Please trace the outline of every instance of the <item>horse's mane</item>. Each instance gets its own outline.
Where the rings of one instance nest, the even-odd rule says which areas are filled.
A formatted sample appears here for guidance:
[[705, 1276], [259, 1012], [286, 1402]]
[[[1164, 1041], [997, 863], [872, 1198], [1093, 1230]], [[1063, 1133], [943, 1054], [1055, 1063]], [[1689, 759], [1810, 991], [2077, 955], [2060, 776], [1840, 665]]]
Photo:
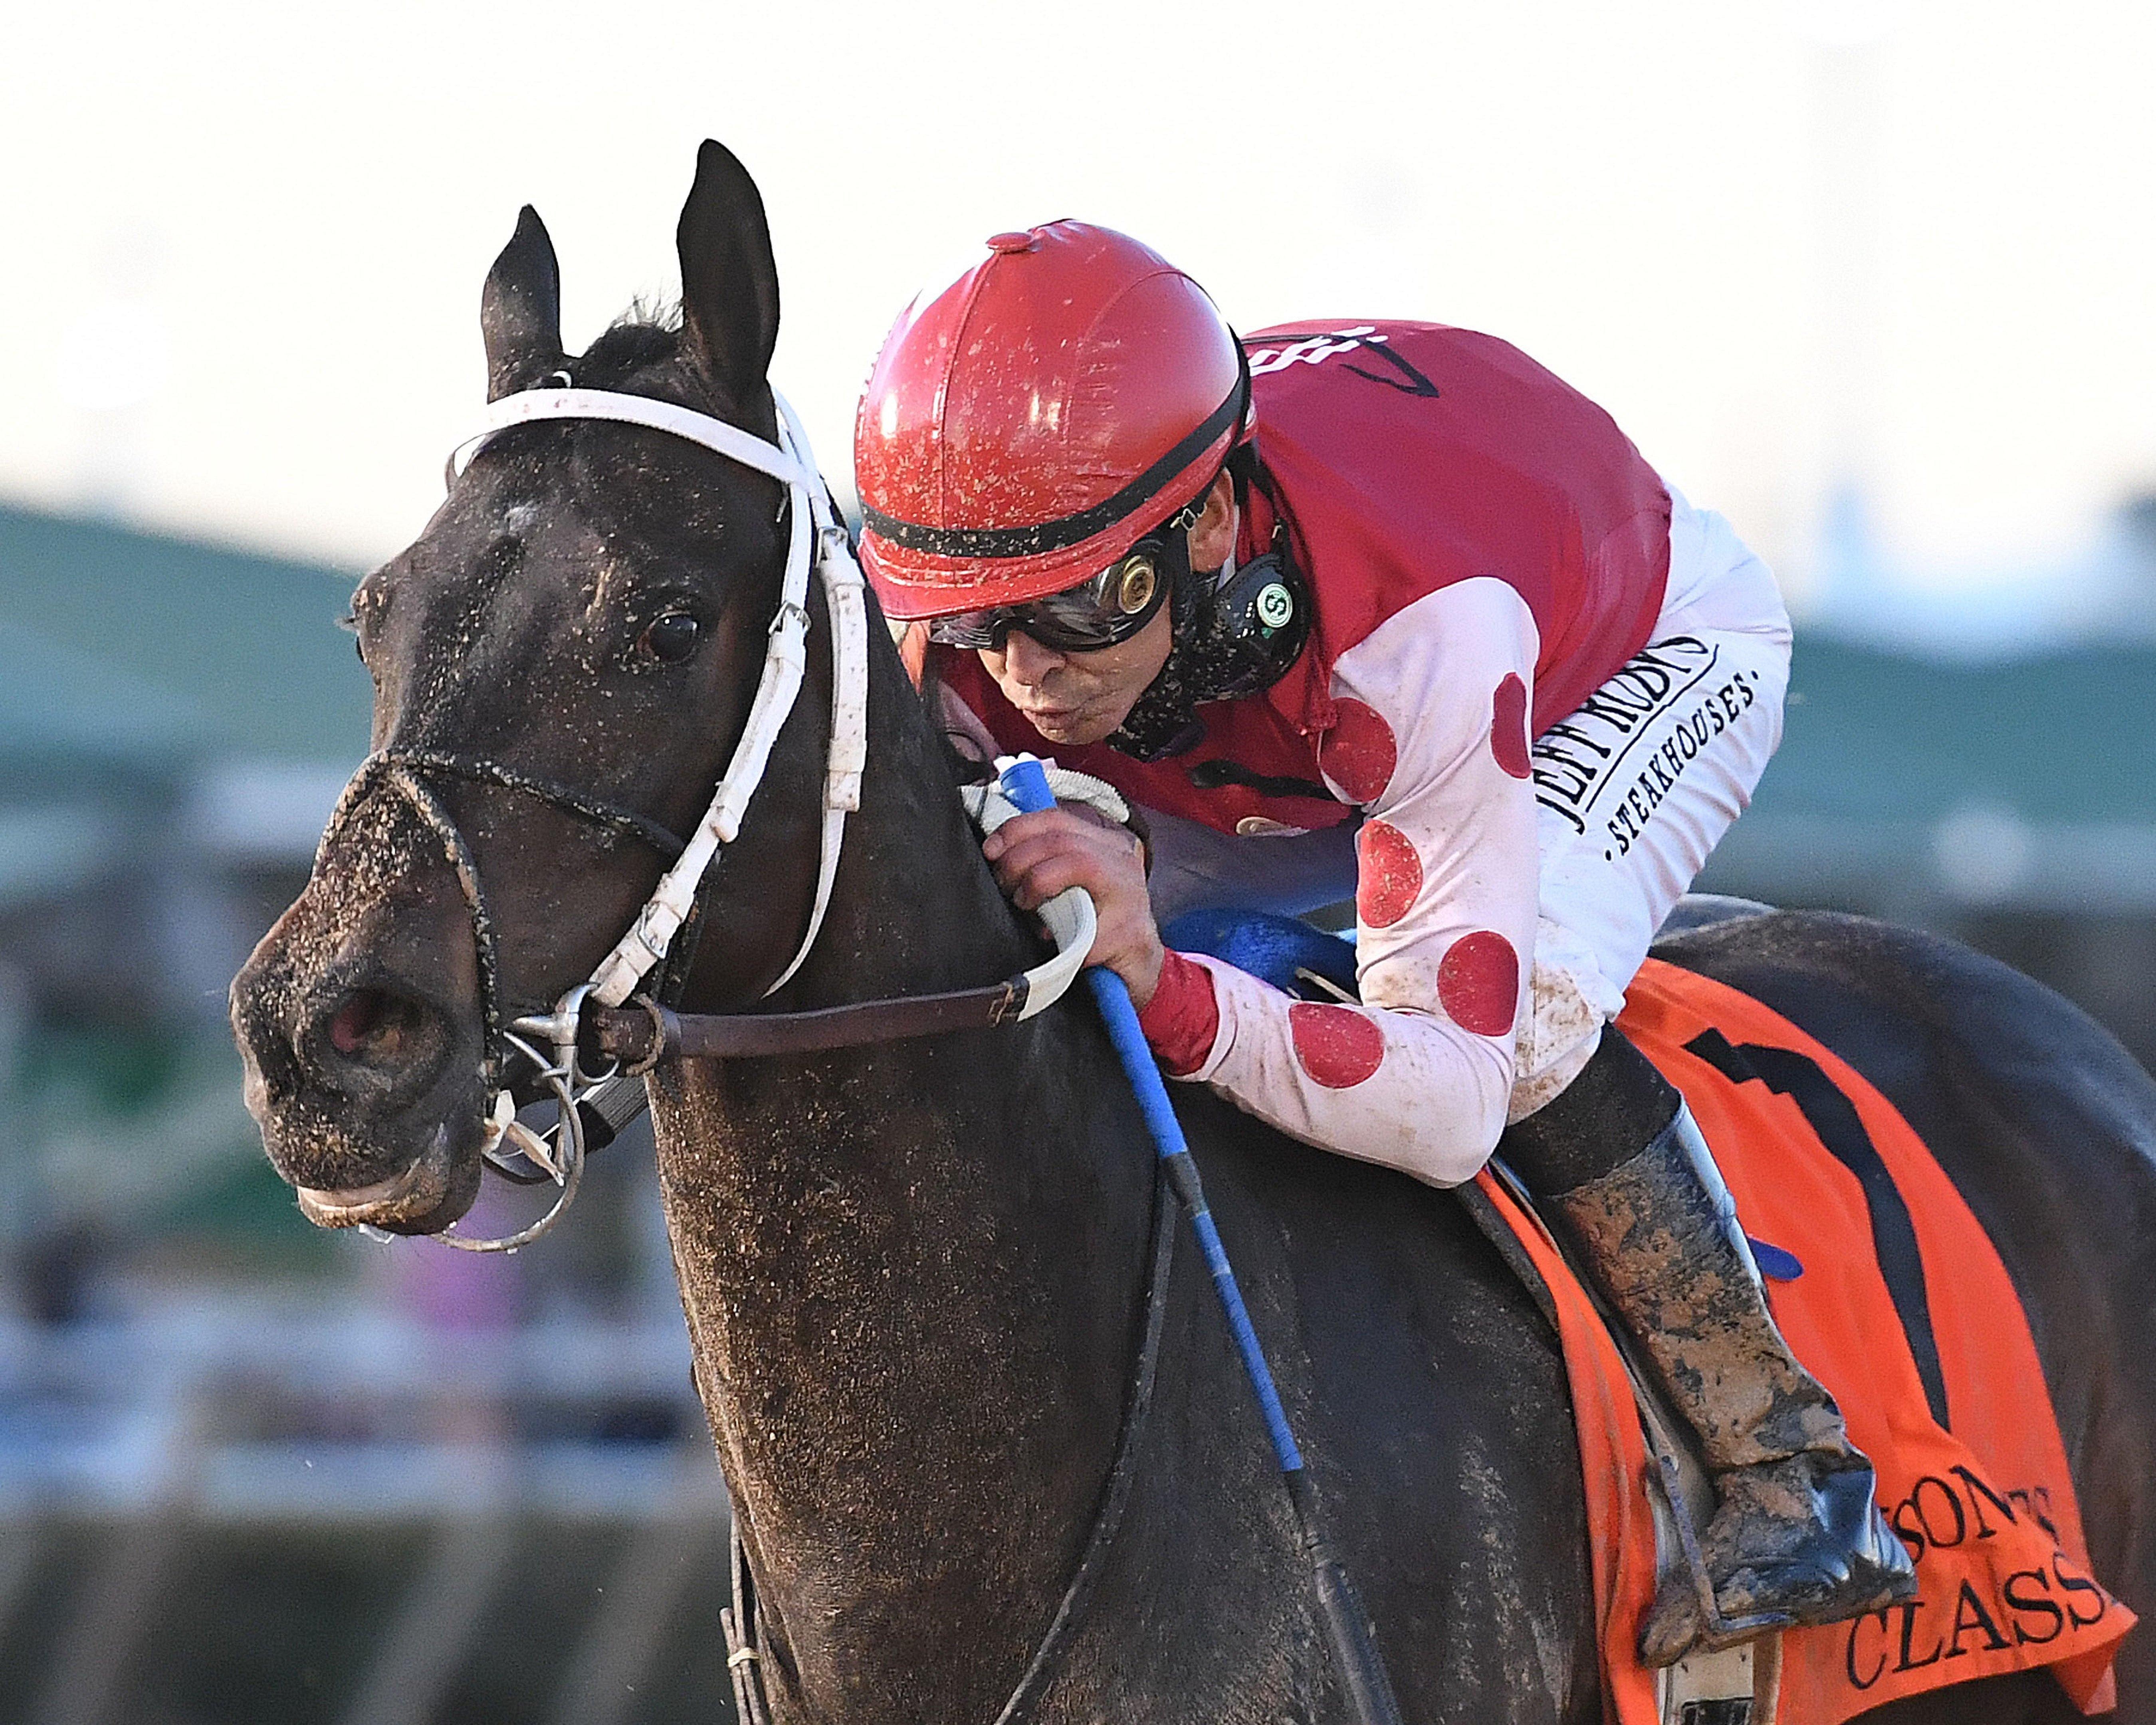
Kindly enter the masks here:
[[938, 664], [932, 655], [924, 660], [917, 687], [920, 701], [945, 759], [960, 785], [983, 783], [996, 777], [993, 766], [974, 755], [967, 738], [951, 726], [945, 715], [942, 696], [942, 680]]
[[646, 369], [678, 358], [682, 349], [682, 316], [678, 301], [638, 300], [631, 304], [574, 363], [573, 372], [578, 386], [601, 389], [620, 387]]
[[[580, 386], [598, 388], [619, 387], [648, 368], [678, 358], [682, 345], [681, 310], [677, 300], [635, 299], [574, 364], [574, 373]], [[937, 670], [932, 658], [925, 667], [919, 687], [919, 696], [947, 759], [961, 784], [993, 778], [993, 768], [961, 747], [943, 721]]]

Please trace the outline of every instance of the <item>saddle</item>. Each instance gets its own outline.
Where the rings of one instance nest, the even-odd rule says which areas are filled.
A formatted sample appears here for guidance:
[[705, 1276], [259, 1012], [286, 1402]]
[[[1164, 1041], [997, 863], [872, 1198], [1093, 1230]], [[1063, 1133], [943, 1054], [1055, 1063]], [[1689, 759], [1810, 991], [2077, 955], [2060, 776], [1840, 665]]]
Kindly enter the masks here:
[[[1650, 958], [1634, 983], [1618, 1026], [1685, 1096], [1720, 1164], [1768, 1282], [1771, 1309], [1794, 1353], [1836, 1397], [1855, 1440], [1877, 1467], [1880, 1505], [1916, 1557], [1919, 1597], [1853, 1622], [1790, 1631], [1774, 1642], [1651, 1673], [1636, 1661], [1636, 1629], [1663, 1567], [1685, 1563], [1686, 1532], [1705, 1524], [1713, 1497], [1685, 1428], [1660, 1405], [1515, 1181], [1496, 1161], [1459, 1194], [1553, 1324], [1566, 1360], [1585, 1481], [1608, 1716], [1620, 1725], [1834, 1725], [1887, 1702], [1984, 1676], [2045, 1666], [2084, 1712], [2113, 1705], [2112, 1658], [2135, 1617], [2092, 1576], [2071, 1476], [2029, 1325], [1995, 1249], [1947, 1175], [1889, 1101], [1830, 1050], [1759, 1003], [1712, 980]], [[1286, 918], [1246, 911], [1203, 911], [1163, 931], [1168, 945], [1210, 954], [1304, 999], [1354, 1000], [1354, 952], [1348, 941]]]

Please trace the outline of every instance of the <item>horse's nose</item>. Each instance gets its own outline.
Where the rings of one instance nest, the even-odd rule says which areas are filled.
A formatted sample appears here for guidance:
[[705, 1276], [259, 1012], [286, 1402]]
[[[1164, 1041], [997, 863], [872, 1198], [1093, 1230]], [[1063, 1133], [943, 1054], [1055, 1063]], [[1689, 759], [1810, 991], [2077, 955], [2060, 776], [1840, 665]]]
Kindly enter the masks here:
[[294, 1040], [300, 1062], [324, 1088], [353, 1101], [388, 1106], [432, 1083], [454, 1039], [449, 1012], [424, 991], [403, 979], [377, 978], [361, 984], [332, 987], [312, 1001]]
[[297, 960], [289, 942], [267, 938], [235, 980], [232, 992], [232, 1021], [246, 1070], [246, 1099], [250, 1111], [266, 1127], [273, 1113], [309, 1097], [335, 1110], [352, 1107], [381, 1119], [419, 1097], [442, 1074], [459, 1041], [453, 1003], [425, 982], [374, 964], [333, 963], [323, 971]]

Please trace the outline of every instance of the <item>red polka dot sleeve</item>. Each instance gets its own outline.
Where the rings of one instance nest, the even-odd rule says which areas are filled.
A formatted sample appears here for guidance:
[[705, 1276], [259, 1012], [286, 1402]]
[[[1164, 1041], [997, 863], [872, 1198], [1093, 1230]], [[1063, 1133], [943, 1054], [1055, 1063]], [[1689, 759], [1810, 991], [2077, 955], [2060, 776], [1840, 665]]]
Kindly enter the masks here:
[[1173, 955], [1146, 1019], [1171, 1072], [1209, 1082], [1245, 1108], [1308, 1142], [1447, 1185], [1473, 1177], [1496, 1144], [1512, 1086], [1514, 1034], [1532, 960], [1537, 897], [1537, 853], [1527, 749], [1536, 630], [1527, 606], [1507, 583], [1490, 578], [1452, 585], [1400, 612], [1336, 661], [1333, 689], [1338, 721], [1320, 745], [1320, 765], [1334, 792], [1366, 811], [1357, 843], [1360, 1007], [1295, 1002], [1248, 975], [1209, 960]]

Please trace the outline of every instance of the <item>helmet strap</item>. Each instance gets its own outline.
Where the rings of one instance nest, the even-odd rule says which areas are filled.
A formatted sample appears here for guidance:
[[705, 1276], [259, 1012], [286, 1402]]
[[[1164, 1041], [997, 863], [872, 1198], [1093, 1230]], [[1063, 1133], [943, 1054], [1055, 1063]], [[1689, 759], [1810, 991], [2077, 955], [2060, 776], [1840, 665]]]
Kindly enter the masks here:
[[1312, 619], [1307, 583], [1294, 563], [1284, 527], [1276, 527], [1271, 548], [1246, 565], [1195, 575], [1188, 568], [1187, 533], [1170, 535], [1183, 551], [1173, 601], [1174, 639], [1163, 667], [1106, 742], [1119, 751], [1147, 763], [1187, 752], [1201, 740], [1204, 728], [1196, 710], [1203, 703], [1242, 697], [1269, 688], [1287, 673], [1307, 640]]

